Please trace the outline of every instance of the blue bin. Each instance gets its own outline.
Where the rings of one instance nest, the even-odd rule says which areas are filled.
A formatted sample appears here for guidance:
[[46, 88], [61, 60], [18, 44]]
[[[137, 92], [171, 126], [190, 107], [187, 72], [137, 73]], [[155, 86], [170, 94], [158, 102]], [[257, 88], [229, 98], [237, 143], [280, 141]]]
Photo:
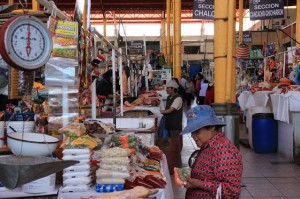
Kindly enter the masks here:
[[278, 133], [277, 122], [278, 121], [274, 120], [274, 116], [273, 113], [257, 113], [252, 115], [252, 131], [253, 147], [255, 152], [257, 153], [264, 154], [275, 153], [277, 152], [278, 142]]

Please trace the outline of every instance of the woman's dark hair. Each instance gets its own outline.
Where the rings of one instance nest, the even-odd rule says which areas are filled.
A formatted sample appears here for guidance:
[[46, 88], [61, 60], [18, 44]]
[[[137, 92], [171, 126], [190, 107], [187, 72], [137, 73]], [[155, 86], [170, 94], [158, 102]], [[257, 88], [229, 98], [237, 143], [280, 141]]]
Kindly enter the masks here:
[[103, 74], [103, 78], [108, 81], [110, 80], [110, 77], [112, 77], [113, 73], [111, 69], [107, 71]]
[[220, 132], [220, 131], [223, 126], [218, 126], [214, 125], [212, 126], [207, 126], [203, 127], [204, 129], [209, 130], [214, 129], [218, 132]]

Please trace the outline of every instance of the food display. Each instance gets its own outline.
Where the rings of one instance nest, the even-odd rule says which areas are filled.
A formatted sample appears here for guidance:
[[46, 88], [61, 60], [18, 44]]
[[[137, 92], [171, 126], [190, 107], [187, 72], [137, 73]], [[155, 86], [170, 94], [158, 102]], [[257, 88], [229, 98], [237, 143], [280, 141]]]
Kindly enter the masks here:
[[121, 191], [117, 192], [104, 194], [103, 196], [97, 196], [83, 197], [86, 199], [123, 199], [130, 198], [135, 199], [142, 198], [146, 198], [156, 193], [157, 193], [158, 190], [151, 190], [145, 187], [141, 186], [136, 186], [135, 188], [128, 190]]
[[271, 91], [272, 89], [269, 83], [265, 82], [262, 82], [260, 83], [257, 82], [253, 84], [250, 89], [250, 92], [254, 93], [258, 91]]
[[121, 147], [125, 149], [129, 149], [130, 151], [134, 153], [138, 148], [139, 142], [140, 144], [139, 138], [133, 135], [130, 135], [122, 134], [120, 135], [115, 135], [112, 137], [112, 141], [115, 146], [117, 147]]
[[65, 135], [65, 138], [60, 146], [60, 148], [82, 148], [87, 147], [91, 149], [93, 149], [99, 145], [102, 145], [102, 140], [98, 138], [94, 137], [89, 136], [91, 135], [86, 134], [86, 129], [83, 123], [71, 123], [71, 124], [59, 130], [60, 133]]
[[92, 171], [89, 169], [91, 168], [90, 163], [91, 154], [90, 149], [86, 148], [81, 148], [83, 149], [74, 148], [76, 149], [64, 149], [62, 153], [63, 153], [63, 160], [75, 160], [79, 161], [79, 163], [67, 168], [63, 172], [63, 185], [61, 189], [62, 192], [80, 192], [87, 191], [89, 188], [92, 182], [93, 177]]
[[106, 124], [100, 121], [96, 121], [90, 120], [92, 121], [86, 121], [85, 120], [84, 125], [86, 129], [87, 134], [110, 134], [114, 132], [115, 132], [115, 125], [111, 124]]
[[98, 164], [99, 168], [96, 173], [97, 180], [96, 189], [97, 192], [111, 192], [123, 190], [125, 181], [125, 177], [126, 178], [130, 176], [129, 171], [129, 165], [130, 161], [128, 157], [131, 154], [125, 149], [120, 148], [116, 147], [113, 147], [115, 148], [103, 149], [99, 151], [98, 151], [100, 158], [100, 163]]
[[131, 105], [138, 106], [159, 106], [160, 104], [160, 96], [157, 92], [153, 91], [149, 91], [151, 92], [148, 92], [139, 96], [140, 97], [136, 99], [136, 100], [131, 103]]

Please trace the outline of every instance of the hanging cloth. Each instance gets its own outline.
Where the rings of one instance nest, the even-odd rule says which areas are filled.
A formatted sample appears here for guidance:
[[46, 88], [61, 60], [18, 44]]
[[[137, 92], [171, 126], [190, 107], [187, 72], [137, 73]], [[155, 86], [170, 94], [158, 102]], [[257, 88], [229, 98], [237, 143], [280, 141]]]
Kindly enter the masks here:
[[237, 47], [236, 53], [236, 57], [240, 59], [248, 59], [249, 57], [250, 49], [249, 51], [249, 46], [246, 44], [243, 43], [241, 44]]

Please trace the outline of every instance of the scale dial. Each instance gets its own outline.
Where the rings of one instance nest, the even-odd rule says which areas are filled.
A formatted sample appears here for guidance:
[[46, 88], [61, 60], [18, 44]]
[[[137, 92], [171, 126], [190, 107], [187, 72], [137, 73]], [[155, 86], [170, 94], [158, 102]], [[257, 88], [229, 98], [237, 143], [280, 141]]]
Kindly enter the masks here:
[[3, 58], [10, 66], [15, 67], [19, 69], [26, 70], [35, 70], [41, 67], [46, 64], [50, 57], [53, 45], [51, 36], [48, 30], [44, 24], [37, 18], [33, 16], [25, 15], [20, 15], [22, 16], [17, 16], [10, 19], [3, 24], [0, 31], [0, 52]]

